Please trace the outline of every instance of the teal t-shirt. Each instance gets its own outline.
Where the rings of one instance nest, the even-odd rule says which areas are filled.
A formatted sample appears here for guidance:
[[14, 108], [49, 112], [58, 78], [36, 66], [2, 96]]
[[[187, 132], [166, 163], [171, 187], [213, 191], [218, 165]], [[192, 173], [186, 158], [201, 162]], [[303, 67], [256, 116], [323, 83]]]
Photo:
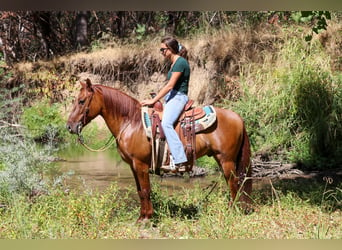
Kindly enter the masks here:
[[168, 73], [167, 80], [168, 80], [171, 78], [172, 72], [182, 72], [182, 74], [175, 85], [173, 89], [181, 92], [187, 95], [188, 93], [189, 82], [190, 76], [190, 67], [188, 62], [185, 58], [181, 57], [179, 57], [176, 61], [173, 66], [169, 71]]

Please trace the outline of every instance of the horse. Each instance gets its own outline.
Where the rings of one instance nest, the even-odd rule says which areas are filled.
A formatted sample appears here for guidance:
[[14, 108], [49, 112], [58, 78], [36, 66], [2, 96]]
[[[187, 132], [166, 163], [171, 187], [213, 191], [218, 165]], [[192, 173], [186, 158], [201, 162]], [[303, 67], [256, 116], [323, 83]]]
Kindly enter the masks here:
[[[82, 129], [93, 119], [99, 115], [102, 116], [107, 126], [115, 138], [118, 152], [123, 160], [128, 163], [133, 173], [140, 202], [140, 215], [137, 221], [139, 222], [149, 220], [153, 214], [153, 207], [150, 196], [151, 192], [150, 177], [151, 160], [152, 148], [150, 139], [146, 135], [141, 116], [141, 111], [142, 107], [139, 101], [118, 89], [98, 84], [93, 85], [89, 79], [84, 82], [80, 82], [81, 86], [80, 92], [75, 100], [67, 122], [67, 128], [70, 133], [80, 135]], [[228, 205], [232, 205], [236, 201], [245, 209], [250, 208], [251, 200], [252, 183], [251, 174], [251, 154], [249, 138], [243, 121], [241, 117], [233, 111], [226, 109], [215, 107], [217, 118], [216, 122], [210, 127], [196, 135], [196, 159], [206, 155], [214, 157], [221, 169], [227, 184], [230, 188], [231, 198]]]

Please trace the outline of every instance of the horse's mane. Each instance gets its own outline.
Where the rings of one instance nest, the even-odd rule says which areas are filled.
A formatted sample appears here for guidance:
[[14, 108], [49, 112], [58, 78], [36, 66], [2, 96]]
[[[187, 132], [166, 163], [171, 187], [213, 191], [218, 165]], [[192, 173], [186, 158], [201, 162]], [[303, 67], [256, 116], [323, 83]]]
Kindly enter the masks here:
[[111, 111], [114, 117], [119, 115], [125, 119], [130, 121], [132, 125], [137, 124], [141, 121], [141, 117], [140, 106], [139, 101], [119, 90], [108, 86], [100, 85], [93, 85], [94, 90], [101, 92], [103, 97], [106, 108]]

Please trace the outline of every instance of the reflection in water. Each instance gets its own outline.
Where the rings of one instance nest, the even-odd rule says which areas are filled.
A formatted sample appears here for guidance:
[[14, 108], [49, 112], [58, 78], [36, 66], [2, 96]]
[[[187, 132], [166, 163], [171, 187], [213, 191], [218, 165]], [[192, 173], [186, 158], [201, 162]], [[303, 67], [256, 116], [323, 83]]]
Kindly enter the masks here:
[[129, 166], [122, 161], [117, 161], [117, 153], [115, 149], [111, 149], [104, 152], [99, 152], [79, 151], [71, 154], [70, 151], [60, 153], [60, 158], [64, 159], [58, 163], [61, 171], [66, 172], [73, 173], [67, 181], [72, 187], [77, 187], [81, 185], [94, 189], [102, 190], [108, 187], [112, 182], [117, 181], [119, 186], [125, 186], [134, 181], [133, 176], [129, 167]]
[[[88, 188], [100, 190], [104, 190], [115, 181], [120, 188], [135, 187], [135, 183], [133, 175], [128, 164], [121, 160], [115, 148], [102, 152], [95, 153], [83, 150], [70, 152], [71, 151], [60, 152], [59, 157], [63, 159], [63, 161], [58, 162], [58, 166], [62, 172], [66, 173], [70, 172], [74, 173], [66, 180], [67, 184], [75, 188]], [[217, 173], [215, 176], [211, 176], [191, 178], [186, 177], [182, 178], [178, 177], [174, 177], [162, 178], [156, 175], [151, 175], [151, 182], [159, 183], [163, 187], [167, 187], [167, 190], [178, 190], [184, 188], [190, 188], [196, 185], [205, 187], [211, 184], [213, 180], [217, 180]]]

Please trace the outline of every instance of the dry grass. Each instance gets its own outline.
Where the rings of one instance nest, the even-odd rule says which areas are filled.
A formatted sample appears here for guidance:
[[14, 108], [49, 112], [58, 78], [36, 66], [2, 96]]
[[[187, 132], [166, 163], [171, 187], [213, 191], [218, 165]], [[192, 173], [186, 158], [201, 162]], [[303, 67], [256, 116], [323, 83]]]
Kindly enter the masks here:
[[[263, 24], [256, 28], [240, 27], [222, 29], [218, 31], [212, 31], [189, 38], [180, 38], [181, 43], [188, 48], [190, 64], [192, 68], [192, 73], [190, 81], [190, 98], [196, 100], [197, 104], [208, 104], [221, 99], [235, 100], [243, 94], [239, 83], [243, 80], [257, 94], [263, 95], [266, 90], [276, 85], [275, 78], [281, 69], [285, 70], [291, 67], [292, 60], [280, 60], [280, 54], [286, 41], [293, 39], [302, 39], [304, 44], [304, 37], [309, 30], [305, 28], [293, 26], [287, 27], [274, 26], [269, 24]], [[83, 52], [58, 58], [50, 62], [24, 63], [18, 64], [16, 71], [30, 75], [26, 79], [29, 83], [33, 78], [44, 85], [45, 77], [32, 77], [32, 75], [44, 71], [57, 71], [62, 83], [64, 75], [75, 75], [77, 81], [88, 77], [95, 83], [100, 83], [119, 88], [138, 99], [148, 98], [150, 92], [157, 92], [165, 83], [165, 75], [169, 66], [164, 61], [159, 52], [159, 38], [154, 38], [139, 44], [114, 44], [104, 45], [89, 52]], [[313, 38], [319, 40], [331, 58], [329, 59], [333, 66], [333, 70], [340, 70], [342, 63], [340, 58], [342, 53], [341, 24], [330, 22], [327, 31]], [[322, 63], [327, 62], [326, 58], [322, 57]], [[275, 71], [273, 75], [269, 73]]]

